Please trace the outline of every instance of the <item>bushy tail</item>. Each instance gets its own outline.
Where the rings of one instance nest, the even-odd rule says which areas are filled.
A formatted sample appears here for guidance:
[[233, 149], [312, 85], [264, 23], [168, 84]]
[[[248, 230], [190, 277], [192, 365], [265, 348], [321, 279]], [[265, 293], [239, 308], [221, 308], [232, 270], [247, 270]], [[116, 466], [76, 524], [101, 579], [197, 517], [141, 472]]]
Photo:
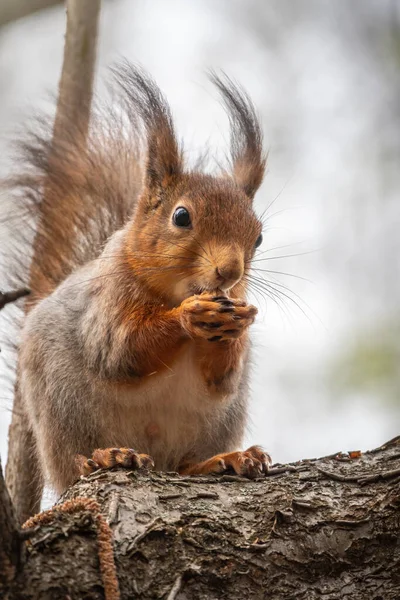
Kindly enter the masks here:
[[7, 179], [6, 184], [13, 203], [9, 216], [14, 224], [19, 222], [14, 235], [13, 253], [17, 255], [12, 262], [15, 266], [13, 275], [21, 278], [21, 256], [26, 255], [33, 238], [33, 260], [21, 280], [27, 279], [31, 290], [30, 305], [47, 295], [76, 268], [98, 255], [102, 247], [111, 234], [122, 226], [131, 214], [142, 184], [140, 157], [142, 146], [137, 124], [124, 109], [126, 103], [124, 97], [119, 96], [120, 103], [106, 109], [94, 109], [89, 132], [87, 139], [75, 124], [65, 123], [63, 134], [53, 141], [51, 137], [51, 127], [44, 119], [36, 120], [34, 128], [19, 145], [19, 157], [14, 161], [19, 171]]
[[[15, 173], [2, 183], [0, 200], [6, 209], [0, 217], [0, 225], [5, 231], [0, 248], [5, 267], [2, 287], [13, 289], [28, 287], [32, 291], [25, 305], [26, 312], [47, 295], [76, 268], [99, 255], [104, 244], [113, 232], [122, 227], [131, 214], [142, 186], [141, 160], [145, 144], [145, 131], [129, 106], [127, 92], [120, 87], [114, 93], [112, 107], [93, 107], [89, 131], [80, 128], [79, 124], [58, 119], [56, 140], [52, 139], [52, 122], [43, 118], [37, 119], [18, 145], [14, 165]], [[18, 517], [22, 521], [39, 510], [43, 479], [36, 452], [34, 437], [25, 414], [23, 399], [18, 392], [18, 377], [15, 391], [6, 478]], [[16, 313], [12, 311], [9, 340], [2, 341], [2, 356], [4, 361], [6, 345], [16, 351]], [[14, 369], [9, 370], [11, 383], [15, 378]], [[70, 114], [61, 107], [60, 114]]]

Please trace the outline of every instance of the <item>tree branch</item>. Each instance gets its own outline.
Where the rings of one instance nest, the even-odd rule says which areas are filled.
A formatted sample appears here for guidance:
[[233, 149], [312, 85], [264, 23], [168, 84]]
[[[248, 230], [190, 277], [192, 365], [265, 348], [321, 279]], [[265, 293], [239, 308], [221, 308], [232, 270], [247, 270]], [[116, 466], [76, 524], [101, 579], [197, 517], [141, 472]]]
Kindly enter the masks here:
[[101, 0], [67, 0], [67, 23], [62, 72], [60, 80], [56, 115], [53, 136], [54, 140], [63, 139], [66, 127], [79, 124], [79, 133], [85, 137], [89, 124], [91, 103], [92, 99], [99, 17], [101, 4]]
[[304, 460], [288, 465], [276, 465], [265, 479], [251, 481], [230, 475], [205, 477], [181, 477], [174, 473], [134, 472], [125, 470], [99, 471], [77, 482], [60, 500], [59, 509], [38, 517], [30, 523], [27, 562], [16, 578], [9, 600], [25, 600], [40, 597], [56, 600], [68, 598], [102, 599], [103, 582], [95, 524], [86, 509], [68, 514], [63, 509], [67, 503], [82, 502], [82, 497], [95, 499], [113, 532], [115, 560], [122, 599], [148, 599], [152, 598], [205, 600], [210, 598], [291, 600], [295, 598], [304, 600], [348, 598], [359, 600], [374, 599], [397, 600], [400, 583], [399, 563], [400, 505], [400, 437], [377, 449], [354, 458], [344, 454], [322, 459]]
[[15, 302], [17, 300], [30, 294], [30, 290], [26, 289], [20, 289], [18, 290], [6, 292], [1, 292], [0, 290], [0, 310], [2, 309], [9, 303]]

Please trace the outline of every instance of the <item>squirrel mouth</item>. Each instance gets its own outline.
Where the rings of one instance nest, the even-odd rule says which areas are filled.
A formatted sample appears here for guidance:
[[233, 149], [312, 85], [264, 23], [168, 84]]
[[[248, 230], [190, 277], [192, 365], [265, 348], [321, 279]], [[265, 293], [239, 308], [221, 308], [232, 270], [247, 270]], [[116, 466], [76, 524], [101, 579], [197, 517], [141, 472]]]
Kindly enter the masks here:
[[209, 286], [203, 285], [203, 286], [196, 284], [192, 284], [190, 287], [190, 292], [193, 294], [201, 294], [205, 292], [212, 293], [219, 296], [229, 296], [229, 293], [226, 291], [224, 291], [219, 288], [215, 286]]

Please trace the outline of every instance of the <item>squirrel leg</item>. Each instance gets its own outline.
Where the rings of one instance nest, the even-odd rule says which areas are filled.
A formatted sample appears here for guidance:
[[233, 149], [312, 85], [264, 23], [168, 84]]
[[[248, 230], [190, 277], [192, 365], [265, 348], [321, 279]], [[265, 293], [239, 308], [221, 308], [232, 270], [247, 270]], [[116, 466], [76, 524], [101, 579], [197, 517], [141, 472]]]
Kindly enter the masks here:
[[260, 446], [253, 446], [244, 451], [239, 451], [228, 453], [223, 453], [216, 455], [205, 461], [192, 465], [185, 465], [178, 471], [183, 475], [192, 475], [216, 473], [223, 473], [228, 471], [232, 471], [236, 474], [251, 479], [263, 476], [267, 471], [272, 462], [270, 457]]
[[257, 311], [255, 307], [247, 304], [245, 300], [230, 298], [206, 293], [187, 298], [180, 307], [182, 324], [194, 341], [197, 361], [202, 371], [205, 382], [210, 392], [225, 396], [233, 393], [237, 390], [242, 371], [243, 360], [248, 346], [247, 330], [254, 321]]
[[154, 462], [152, 458], [146, 454], [140, 454], [130, 448], [107, 448], [105, 449], [96, 449], [93, 453], [91, 458], [87, 458], [82, 455], [76, 455], [76, 461], [80, 474], [85, 476], [99, 469], [109, 469], [119, 465], [131, 469], [150, 468], [154, 467]]

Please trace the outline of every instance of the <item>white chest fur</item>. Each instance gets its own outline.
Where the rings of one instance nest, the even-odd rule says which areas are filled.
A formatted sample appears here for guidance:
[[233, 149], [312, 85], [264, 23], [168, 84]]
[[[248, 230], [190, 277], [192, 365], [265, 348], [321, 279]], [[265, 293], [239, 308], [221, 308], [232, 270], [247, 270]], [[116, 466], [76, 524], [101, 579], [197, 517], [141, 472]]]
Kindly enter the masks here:
[[157, 469], [176, 469], [184, 456], [194, 453], [199, 442], [203, 445], [206, 437], [211, 435], [220, 416], [226, 401], [210, 397], [201, 374], [189, 348], [174, 364], [172, 369], [167, 368], [147, 376], [142, 383], [129, 386], [119, 386], [113, 389], [112, 406], [112, 417], [110, 421], [108, 441], [110, 446], [125, 446], [132, 447], [139, 452], [151, 454]]

